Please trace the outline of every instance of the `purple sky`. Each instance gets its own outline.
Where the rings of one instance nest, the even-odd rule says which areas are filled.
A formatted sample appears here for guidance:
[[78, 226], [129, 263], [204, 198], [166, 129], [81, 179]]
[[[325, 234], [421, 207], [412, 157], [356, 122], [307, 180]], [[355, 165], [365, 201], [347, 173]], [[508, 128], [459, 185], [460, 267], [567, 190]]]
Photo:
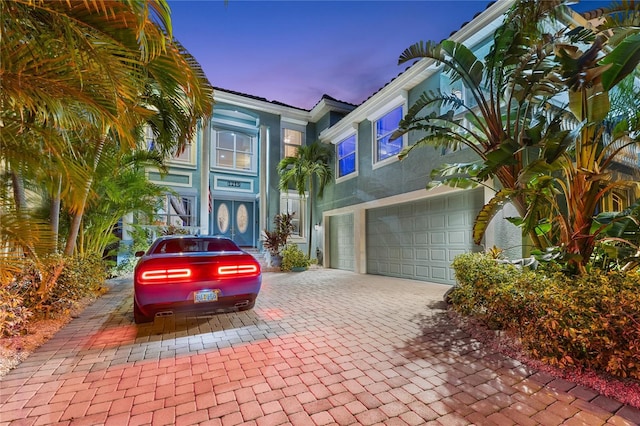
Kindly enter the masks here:
[[388, 0], [368, 1], [362, 0], [340, 1], [262, 1], [228, 0], [227, 4], [222, 0], [170, 0], [175, 37], [192, 53], [202, 66], [212, 84], [217, 87], [262, 97], [306, 109], [311, 109], [324, 93], [337, 99], [356, 104], [361, 103], [405, 69], [405, 65], [397, 66], [397, 59], [404, 49], [421, 40], [441, 41], [487, 7], [489, 0], [430, 0], [404, 1]]

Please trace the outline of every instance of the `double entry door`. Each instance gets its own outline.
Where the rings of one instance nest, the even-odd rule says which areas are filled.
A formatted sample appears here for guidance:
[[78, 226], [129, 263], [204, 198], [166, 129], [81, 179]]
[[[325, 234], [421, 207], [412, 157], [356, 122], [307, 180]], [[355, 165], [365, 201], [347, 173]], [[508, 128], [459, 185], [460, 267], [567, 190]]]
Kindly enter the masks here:
[[249, 247], [255, 246], [254, 229], [254, 202], [250, 201], [218, 200], [214, 200], [214, 211], [213, 224], [214, 234], [229, 237], [240, 246]]

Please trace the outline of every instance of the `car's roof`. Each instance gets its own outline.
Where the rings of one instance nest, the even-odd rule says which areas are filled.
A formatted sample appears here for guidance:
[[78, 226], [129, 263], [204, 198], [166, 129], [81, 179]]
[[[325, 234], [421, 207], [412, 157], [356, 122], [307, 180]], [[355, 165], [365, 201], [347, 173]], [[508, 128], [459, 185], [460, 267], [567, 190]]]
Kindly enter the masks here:
[[180, 234], [174, 234], [158, 237], [155, 241], [163, 241], [173, 239], [209, 239], [232, 240], [229, 238], [224, 236], [216, 235], [202, 235]]

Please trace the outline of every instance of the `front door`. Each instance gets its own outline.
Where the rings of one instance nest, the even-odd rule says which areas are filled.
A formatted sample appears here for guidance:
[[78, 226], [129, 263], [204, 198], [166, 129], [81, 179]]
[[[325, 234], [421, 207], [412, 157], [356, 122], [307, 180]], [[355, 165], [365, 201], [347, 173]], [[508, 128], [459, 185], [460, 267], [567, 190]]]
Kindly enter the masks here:
[[230, 238], [240, 246], [254, 246], [254, 237], [253, 214], [254, 203], [250, 202], [226, 200], [216, 200], [214, 203], [214, 221], [213, 228], [216, 235], [222, 235]]

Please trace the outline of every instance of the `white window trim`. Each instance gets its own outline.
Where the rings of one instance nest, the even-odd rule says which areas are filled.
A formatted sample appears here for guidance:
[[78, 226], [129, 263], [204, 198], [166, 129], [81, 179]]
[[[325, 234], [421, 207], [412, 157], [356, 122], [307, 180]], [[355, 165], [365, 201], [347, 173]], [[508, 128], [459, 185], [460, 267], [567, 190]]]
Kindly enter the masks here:
[[[256, 176], [258, 172], [258, 137], [252, 133], [223, 128], [211, 128], [211, 149], [209, 154], [211, 163], [210, 168], [212, 170], [222, 171], [232, 173]], [[216, 163], [217, 142], [218, 132], [222, 131], [226, 131], [234, 133], [240, 133], [251, 138], [252, 149], [251, 156], [251, 169], [249, 170], [234, 168], [219, 166]]]
[[190, 154], [188, 160], [183, 160], [177, 159], [173, 156], [168, 162], [168, 164], [176, 166], [186, 167], [195, 169], [197, 165], [196, 164], [196, 139], [195, 135], [194, 138], [187, 144], [190, 145]]
[[283, 199], [297, 199], [299, 202], [301, 210], [303, 210], [302, 215], [299, 219], [300, 220], [300, 224], [299, 228], [302, 236], [296, 235], [291, 235], [288, 240], [288, 242], [299, 243], [306, 243], [308, 239], [307, 232], [308, 234], [308, 225], [306, 222], [308, 221], [307, 214], [308, 216], [307, 207], [307, 194], [303, 197], [296, 191], [290, 190], [288, 191], [282, 191], [280, 194], [280, 200], [279, 213], [284, 213], [281, 208], [281, 203]]
[[[283, 122], [281, 128], [281, 158], [287, 158], [285, 154], [286, 150], [286, 146], [294, 146], [301, 147], [305, 145], [306, 135], [305, 128], [300, 126], [292, 125], [284, 125], [289, 123], [287, 122]], [[289, 144], [285, 144], [285, 130], [297, 131], [301, 133], [301, 145]]]
[[173, 170], [169, 171], [167, 175], [173, 175], [184, 176], [188, 177], [188, 183], [181, 183], [171, 182], [160, 180], [154, 180], [150, 178], [149, 173], [152, 172], [157, 173], [161, 172], [156, 168], [150, 167], [145, 168], [145, 174], [148, 181], [154, 183], [161, 185], [175, 187], [185, 187], [189, 188], [193, 187], [193, 174], [189, 172], [184, 172]]
[[[400, 103], [397, 99], [394, 102], [387, 105], [384, 109], [379, 109], [369, 120], [371, 124], [372, 138], [372, 154], [371, 158], [372, 162], [372, 171], [399, 161], [398, 156], [394, 155], [388, 158], [376, 162], [377, 152], [376, 120], [377, 121], [386, 115], [401, 106], [403, 116], [408, 112], [408, 103], [406, 98], [402, 95]], [[400, 152], [408, 146], [408, 135], [406, 132], [402, 137], [402, 146]], [[387, 106], [392, 105], [391, 107]]]
[[[339, 183], [358, 177], [358, 160], [359, 156], [358, 149], [358, 132], [349, 131], [351, 132], [344, 133], [342, 137], [336, 139], [336, 144], [335, 142], [336, 150], [336, 158], [335, 183]], [[355, 170], [347, 175], [339, 176], [340, 172], [340, 165], [338, 155], [338, 145], [345, 140], [352, 136], [356, 138], [356, 148], [355, 153], [356, 155]]]

